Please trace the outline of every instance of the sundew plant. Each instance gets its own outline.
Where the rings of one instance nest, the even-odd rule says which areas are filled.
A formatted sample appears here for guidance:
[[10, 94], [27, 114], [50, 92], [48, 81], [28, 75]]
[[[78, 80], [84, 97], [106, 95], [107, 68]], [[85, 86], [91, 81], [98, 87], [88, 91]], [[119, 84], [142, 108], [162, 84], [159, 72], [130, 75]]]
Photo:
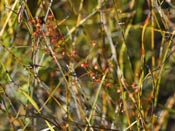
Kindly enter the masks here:
[[0, 130], [3, 131], [175, 131], [175, 126], [175, 35], [175, 2], [170, 0], [0, 0]]

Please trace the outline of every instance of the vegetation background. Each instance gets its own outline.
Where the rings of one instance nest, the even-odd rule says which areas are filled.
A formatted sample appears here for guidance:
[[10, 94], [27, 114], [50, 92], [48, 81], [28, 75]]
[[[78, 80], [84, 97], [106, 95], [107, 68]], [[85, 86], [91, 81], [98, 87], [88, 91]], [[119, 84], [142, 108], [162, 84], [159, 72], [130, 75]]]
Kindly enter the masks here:
[[125, 131], [129, 130], [138, 131], [175, 131], [175, 41], [174, 37], [175, 17], [175, 2], [170, 0], [82, 0], [0, 0], [0, 131], [22, 131], [36, 131], [40, 130], [45, 131], [51, 130], [66, 131]]

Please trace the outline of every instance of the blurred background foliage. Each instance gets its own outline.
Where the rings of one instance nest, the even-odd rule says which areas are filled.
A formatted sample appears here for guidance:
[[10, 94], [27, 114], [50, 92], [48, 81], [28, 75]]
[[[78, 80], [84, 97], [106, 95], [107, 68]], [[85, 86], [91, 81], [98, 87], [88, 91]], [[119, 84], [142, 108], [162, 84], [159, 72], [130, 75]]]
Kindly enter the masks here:
[[96, 0], [90, 1], [86, 0], [0, 0], [0, 106], [0, 130], [4, 131], [9, 130], [40, 130], [44, 129], [57, 130], [95, 130], [139, 130], [171, 131], [175, 130], [175, 85], [175, 72], [174, 68], [175, 62], [174, 30], [175, 24], [175, 5], [174, 1], [168, 0]]

